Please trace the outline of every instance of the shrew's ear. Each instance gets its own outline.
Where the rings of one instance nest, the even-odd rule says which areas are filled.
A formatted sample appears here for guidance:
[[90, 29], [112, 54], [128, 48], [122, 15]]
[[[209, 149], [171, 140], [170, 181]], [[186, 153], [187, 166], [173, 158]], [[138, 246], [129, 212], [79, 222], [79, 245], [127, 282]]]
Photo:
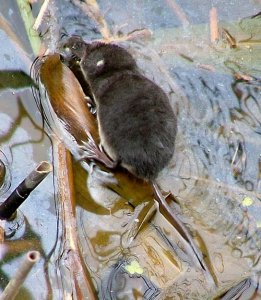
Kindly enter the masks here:
[[124, 48], [114, 44], [108, 44], [97, 42], [88, 45], [86, 49], [85, 55], [82, 60], [81, 63], [91, 71], [90, 68], [91, 67], [100, 72], [110, 72], [132, 70], [136, 70], [137, 66], [135, 61], [131, 54]]

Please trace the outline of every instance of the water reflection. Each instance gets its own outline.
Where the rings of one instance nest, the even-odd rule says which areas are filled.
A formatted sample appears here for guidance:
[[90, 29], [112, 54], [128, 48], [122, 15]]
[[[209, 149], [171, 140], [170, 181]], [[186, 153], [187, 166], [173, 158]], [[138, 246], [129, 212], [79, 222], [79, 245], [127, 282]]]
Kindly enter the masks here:
[[[48, 140], [43, 131], [33, 119], [37, 119], [36, 109], [30, 88], [19, 93], [3, 90], [0, 95], [0, 122], [1, 126], [0, 135], [0, 159], [4, 163], [6, 170], [3, 184], [0, 191], [1, 195], [0, 201], [5, 200], [11, 192], [25, 177], [39, 160], [45, 159], [49, 159], [49, 147]], [[53, 197], [53, 191], [49, 188], [53, 185], [51, 176], [38, 188], [22, 206], [18, 213], [18, 218], [5, 224], [6, 230], [5, 242], [0, 245], [3, 256], [1, 262], [1, 289], [3, 289], [12, 276], [14, 272], [19, 265], [22, 254], [31, 249], [39, 250], [44, 258], [50, 252], [55, 242], [56, 236], [56, 218]], [[48, 287], [48, 278], [44, 268], [45, 259], [42, 259], [34, 268], [32, 272], [27, 279], [28, 284], [19, 292], [19, 299], [31, 299], [34, 297], [44, 298], [51, 291]], [[44, 290], [38, 289], [37, 292], [31, 288], [34, 281], [34, 285], [44, 286]], [[34, 272], [40, 273], [35, 281]]]

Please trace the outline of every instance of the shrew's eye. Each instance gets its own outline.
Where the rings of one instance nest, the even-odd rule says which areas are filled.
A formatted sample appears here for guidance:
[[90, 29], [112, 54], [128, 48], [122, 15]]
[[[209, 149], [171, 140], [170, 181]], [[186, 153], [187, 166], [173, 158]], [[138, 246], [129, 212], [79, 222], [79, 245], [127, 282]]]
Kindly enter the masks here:
[[73, 50], [77, 50], [80, 49], [81, 45], [81, 43], [77, 42], [73, 44], [72, 48]]

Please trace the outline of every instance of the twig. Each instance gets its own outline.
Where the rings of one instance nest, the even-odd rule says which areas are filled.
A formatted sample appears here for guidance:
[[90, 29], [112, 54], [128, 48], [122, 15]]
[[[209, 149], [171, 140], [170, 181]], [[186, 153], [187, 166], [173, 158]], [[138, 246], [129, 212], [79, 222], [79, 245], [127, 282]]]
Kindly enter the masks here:
[[127, 35], [119, 36], [113, 36], [105, 41], [102, 42], [108, 42], [108, 43], [112, 42], [131, 41], [144, 41], [149, 40], [151, 39], [153, 34], [151, 30], [147, 29], [138, 29], [128, 33]]
[[29, 195], [41, 182], [52, 170], [52, 166], [49, 162], [43, 161], [27, 176], [25, 180], [20, 183], [19, 185], [11, 194], [0, 206], [0, 219], [5, 220], [10, 219], [17, 209], [26, 199]]
[[204, 69], [211, 72], [215, 72], [215, 70], [216, 70], [214, 66], [205, 64], [197, 63], [199, 64], [196, 64], [197, 67], [203, 69]]
[[237, 43], [235, 38], [229, 33], [229, 31], [224, 28], [221, 28], [221, 33], [222, 37], [224, 37], [229, 44], [231, 48], [235, 48], [237, 47]]
[[50, 0], [44, 0], [44, 3], [42, 5], [37, 17], [33, 26], [33, 28], [35, 31], [39, 31], [38, 30], [42, 22], [44, 15], [45, 15], [48, 8], [48, 7]]
[[14, 276], [10, 281], [0, 296], [0, 300], [14, 300], [19, 291], [22, 285], [30, 271], [36, 262], [38, 262], [40, 258], [40, 253], [37, 251], [32, 251], [28, 252], [24, 260]]
[[82, 2], [78, 0], [72, 0], [73, 3], [81, 9], [100, 26], [100, 31], [104, 39], [109, 39], [111, 35], [109, 28], [104, 18], [101, 13], [98, 5], [96, 0], [85, 0], [85, 2]]
[[0, 244], [3, 244], [5, 240], [5, 225], [6, 221], [4, 220], [0, 220]]
[[32, 48], [35, 55], [39, 55], [41, 47], [41, 41], [38, 34], [36, 30], [32, 29], [35, 21], [31, 10], [30, 4], [28, 0], [17, 0], [17, 4], [19, 8], [21, 16], [23, 20], [24, 24], [27, 34], [29, 40]]
[[217, 10], [216, 7], [212, 7], [209, 14], [210, 18], [210, 37], [211, 43], [213, 43], [219, 39], [218, 26]]
[[253, 77], [247, 74], [245, 74], [238, 72], [236, 72], [235, 71], [234, 76], [236, 80], [241, 80], [249, 82], [247, 81], [253, 81], [254, 79]]
[[189, 25], [190, 23], [186, 15], [182, 9], [176, 2], [175, 0], [166, 0], [166, 1], [168, 4], [173, 10], [180, 21], [184, 27]]
[[100, 30], [102, 34], [105, 39], [109, 38], [111, 35], [109, 28], [106, 21], [101, 13], [99, 6], [96, 0], [85, 0], [85, 2], [86, 4], [93, 14], [95, 18], [95, 20], [99, 25], [101, 27]]

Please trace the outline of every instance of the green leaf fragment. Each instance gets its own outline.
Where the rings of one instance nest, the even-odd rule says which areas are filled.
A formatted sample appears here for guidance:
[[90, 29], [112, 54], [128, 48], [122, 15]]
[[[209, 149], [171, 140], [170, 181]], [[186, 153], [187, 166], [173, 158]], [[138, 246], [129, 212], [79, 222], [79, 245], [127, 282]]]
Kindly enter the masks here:
[[140, 265], [138, 261], [134, 260], [128, 265], [127, 265], [124, 267], [127, 272], [132, 275], [135, 274], [135, 273], [140, 275], [143, 274], [144, 270], [143, 269]]
[[245, 197], [242, 201], [242, 205], [245, 207], [251, 206], [253, 203], [253, 202], [252, 198], [248, 197]]

